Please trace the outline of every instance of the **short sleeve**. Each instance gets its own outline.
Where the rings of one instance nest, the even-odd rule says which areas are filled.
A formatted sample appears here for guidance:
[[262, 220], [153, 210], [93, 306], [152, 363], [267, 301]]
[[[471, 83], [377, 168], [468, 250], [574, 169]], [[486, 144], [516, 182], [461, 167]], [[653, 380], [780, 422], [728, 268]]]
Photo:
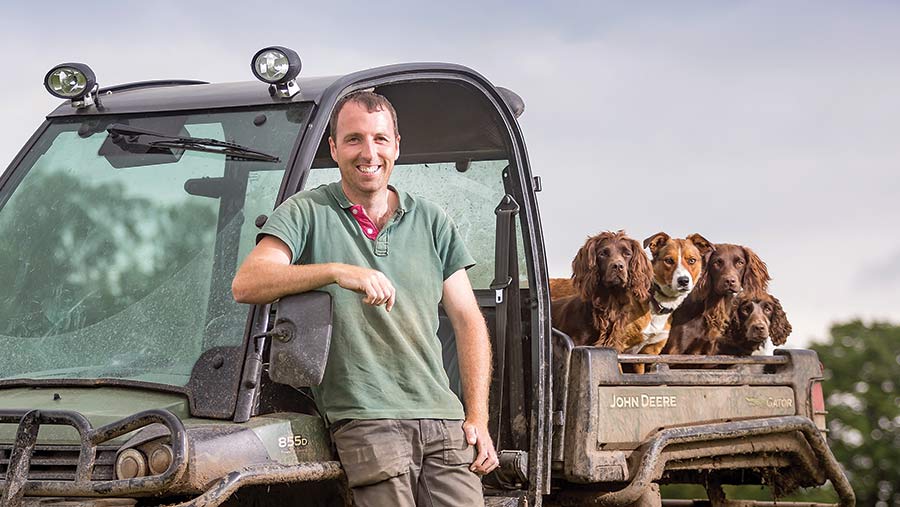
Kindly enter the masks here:
[[296, 264], [304, 250], [309, 232], [311, 217], [305, 212], [301, 200], [294, 198], [290, 198], [277, 207], [268, 218], [256, 239], [257, 243], [266, 235], [274, 236], [282, 241], [290, 248], [292, 257], [292, 264]]
[[438, 234], [436, 238], [436, 247], [442, 263], [443, 279], [445, 280], [460, 269], [467, 269], [477, 264], [469, 252], [456, 225], [448, 215], [442, 210], [438, 215], [440, 223], [437, 228]]

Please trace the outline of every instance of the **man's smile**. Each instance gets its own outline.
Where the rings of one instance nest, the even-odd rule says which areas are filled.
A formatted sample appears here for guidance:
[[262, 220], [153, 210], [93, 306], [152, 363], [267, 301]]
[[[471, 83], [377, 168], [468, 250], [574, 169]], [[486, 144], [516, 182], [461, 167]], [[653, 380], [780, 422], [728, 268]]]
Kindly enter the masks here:
[[367, 174], [373, 174], [377, 173], [381, 170], [382, 166], [380, 165], [357, 165], [356, 168], [361, 172]]

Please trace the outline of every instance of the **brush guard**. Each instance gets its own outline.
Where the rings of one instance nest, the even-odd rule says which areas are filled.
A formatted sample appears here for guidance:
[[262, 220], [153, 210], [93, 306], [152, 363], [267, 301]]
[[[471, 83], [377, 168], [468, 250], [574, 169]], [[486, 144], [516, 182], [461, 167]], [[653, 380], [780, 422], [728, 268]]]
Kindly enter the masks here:
[[[60, 410], [0, 411], [0, 424], [18, 424], [16, 438], [11, 451], [5, 479], [0, 480], [0, 505], [7, 507], [21, 507], [24, 496], [80, 497], [103, 497], [144, 495], [165, 489], [180, 479], [187, 468], [187, 436], [182, 422], [169, 411], [156, 409], [141, 412], [94, 430], [86, 417], [77, 412]], [[128, 479], [108, 480], [91, 480], [99, 445], [152, 424], [160, 424], [168, 428], [173, 456], [172, 462], [168, 469], [160, 475]], [[80, 450], [74, 480], [44, 480], [28, 478], [32, 457], [41, 425], [64, 425], [74, 427], [80, 435]]]

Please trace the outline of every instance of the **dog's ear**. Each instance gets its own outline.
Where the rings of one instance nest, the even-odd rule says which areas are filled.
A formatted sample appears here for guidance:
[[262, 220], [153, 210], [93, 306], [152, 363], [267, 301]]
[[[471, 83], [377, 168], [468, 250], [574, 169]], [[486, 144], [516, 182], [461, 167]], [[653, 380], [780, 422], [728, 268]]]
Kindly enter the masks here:
[[636, 240], [628, 238], [632, 248], [632, 256], [628, 267], [629, 275], [629, 287], [633, 295], [641, 301], [646, 300], [649, 296], [653, 276], [653, 272], [651, 264], [644, 251]]
[[693, 243], [697, 247], [704, 259], [707, 259], [708, 257], [715, 249], [714, 245], [707, 240], [699, 234], [695, 233], [690, 235], [686, 239]]
[[715, 246], [711, 245], [711, 249], [703, 255], [702, 271], [692, 292], [691, 292], [689, 297], [702, 301], [709, 299], [710, 288], [711, 284], [709, 267], [711, 258], [716, 252]]
[[663, 246], [670, 240], [670, 236], [664, 232], [659, 232], [650, 237], [646, 238], [643, 242], [643, 248], [648, 248], [655, 259], [659, 250]]
[[572, 274], [573, 285], [580, 298], [585, 301], [592, 302], [601, 276], [597, 269], [596, 250], [605, 237], [604, 233], [588, 238], [585, 243], [578, 251], [572, 262], [573, 276]]
[[772, 297], [774, 308], [770, 324], [770, 337], [774, 345], [782, 345], [786, 343], [787, 338], [792, 331], [792, 327], [788, 320], [780, 302], [777, 298]]
[[748, 264], [745, 268], [742, 279], [742, 287], [745, 292], [750, 295], [761, 295], [765, 293], [768, 287], [768, 283], [771, 279], [768, 272], [766, 264], [750, 249], [746, 247], [742, 247]]
[[739, 308], [740, 306], [740, 300], [736, 300], [732, 302], [729, 312], [728, 320], [722, 333], [724, 338], [728, 341], [734, 344], [739, 344], [744, 342], [745, 340], [743, 336], [743, 326], [741, 321]]

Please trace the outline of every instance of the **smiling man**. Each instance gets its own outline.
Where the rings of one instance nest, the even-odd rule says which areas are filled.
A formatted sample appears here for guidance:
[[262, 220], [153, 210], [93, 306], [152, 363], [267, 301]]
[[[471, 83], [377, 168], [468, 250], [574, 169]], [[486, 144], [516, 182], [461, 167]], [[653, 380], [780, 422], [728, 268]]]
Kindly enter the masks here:
[[[296, 194], [277, 208], [261, 231], [257, 245], [236, 274], [232, 289], [237, 302], [266, 304], [286, 295], [319, 289], [331, 293], [334, 303], [333, 339], [323, 383], [315, 389], [317, 405], [327, 420], [357, 506], [458, 506], [483, 505], [480, 476], [498, 467], [498, 458], [487, 428], [487, 405], [491, 359], [487, 330], [465, 270], [475, 264], [450, 218], [437, 205], [408, 194], [387, 184], [401, 148], [396, 113], [385, 97], [364, 91], [347, 95], [338, 102], [331, 117], [330, 151], [340, 170], [341, 181]], [[465, 409], [451, 389], [442, 362], [437, 306], [442, 302], [456, 334]]]

